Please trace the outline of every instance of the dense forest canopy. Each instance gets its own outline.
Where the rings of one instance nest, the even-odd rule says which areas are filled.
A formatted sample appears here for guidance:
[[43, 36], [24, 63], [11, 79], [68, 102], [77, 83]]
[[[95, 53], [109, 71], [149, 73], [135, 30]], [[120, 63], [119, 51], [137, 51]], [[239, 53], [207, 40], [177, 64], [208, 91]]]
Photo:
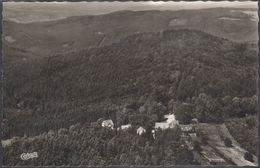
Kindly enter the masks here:
[[[53, 128], [67, 127], [76, 122], [93, 122], [104, 115], [109, 108], [120, 112], [127, 103], [137, 102], [142, 103], [154, 101], [163, 103], [165, 107], [170, 100], [195, 103], [202, 93], [210, 96], [217, 104], [223, 103], [219, 100], [226, 96], [243, 98], [244, 97], [252, 97], [256, 94], [257, 58], [256, 51], [247, 49], [246, 44], [239, 44], [198, 31], [192, 30], [170, 30], [156, 33], [142, 33], [130, 36], [117, 43], [102, 47], [88, 49], [77, 53], [73, 52], [65, 55], [60, 55], [23, 62], [11, 67], [8, 63], [4, 64], [6, 81], [5, 87], [5, 105], [8, 109], [7, 117], [14, 126], [12, 134], [16, 135], [18, 131], [30, 129], [29, 125], [35, 123], [40, 124], [34, 129], [48, 130], [45, 126], [49, 125]], [[18, 115], [25, 120], [19, 121], [12, 116]], [[48, 119], [48, 124], [42, 123]], [[219, 112], [224, 111], [218, 107]]]

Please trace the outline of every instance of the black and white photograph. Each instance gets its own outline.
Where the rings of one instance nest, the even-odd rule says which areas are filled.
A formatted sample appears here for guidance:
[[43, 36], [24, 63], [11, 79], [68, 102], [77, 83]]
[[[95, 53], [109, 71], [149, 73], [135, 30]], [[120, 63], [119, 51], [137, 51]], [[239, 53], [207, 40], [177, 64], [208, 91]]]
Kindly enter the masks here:
[[8, 166], [144, 166], [209, 165], [258, 166], [258, 20], [258, 1], [218, 1], [203, 1], [186, 2], [182, 1], [98, 2], [65, 2], [3, 2], [2, 23], [3, 115], [1, 125], [1, 138], [3, 157], [3, 165]]

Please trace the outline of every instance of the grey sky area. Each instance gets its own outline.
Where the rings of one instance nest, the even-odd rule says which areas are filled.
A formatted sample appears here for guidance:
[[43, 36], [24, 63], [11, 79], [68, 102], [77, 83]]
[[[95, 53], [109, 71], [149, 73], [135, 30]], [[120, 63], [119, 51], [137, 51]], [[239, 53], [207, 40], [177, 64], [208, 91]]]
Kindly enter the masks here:
[[218, 2], [204, 2], [200, 1], [194, 2], [165, 2], [159, 1], [157, 2], [149, 1], [147, 2], [4, 2], [3, 9], [3, 15], [5, 20], [10, 20], [12, 21], [25, 23], [39, 21], [45, 21], [61, 19], [72, 16], [92, 15], [96, 15], [109, 13], [122, 10], [131, 10], [135, 11], [148, 10], [174, 10], [195, 9], [216, 8], [220, 7], [231, 8], [252, 8], [252, 10], [256, 10], [258, 7], [257, 2], [252, 2], [248, 1], [242, 2], [230, 2], [226, 1]]

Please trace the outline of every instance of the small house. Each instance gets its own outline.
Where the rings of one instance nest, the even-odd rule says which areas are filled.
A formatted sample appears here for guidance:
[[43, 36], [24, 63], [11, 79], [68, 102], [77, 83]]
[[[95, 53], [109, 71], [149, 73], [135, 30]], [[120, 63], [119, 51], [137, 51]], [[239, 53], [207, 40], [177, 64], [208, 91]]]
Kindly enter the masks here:
[[139, 127], [137, 130], [137, 134], [140, 135], [144, 134], [146, 131], [143, 127]]
[[106, 127], [112, 129], [114, 128], [114, 124], [112, 120], [110, 119], [108, 120], [104, 120], [102, 123], [102, 127]]
[[126, 124], [128, 125], [121, 125], [121, 126], [116, 129], [118, 130], [126, 130], [132, 127], [132, 125], [130, 124]]

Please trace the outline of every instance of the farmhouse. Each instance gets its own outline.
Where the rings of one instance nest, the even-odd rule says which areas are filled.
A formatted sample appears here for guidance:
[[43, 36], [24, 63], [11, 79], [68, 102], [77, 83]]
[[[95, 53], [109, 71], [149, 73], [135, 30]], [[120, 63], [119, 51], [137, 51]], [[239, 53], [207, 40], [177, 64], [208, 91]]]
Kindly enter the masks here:
[[157, 122], [155, 123], [155, 127], [153, 128], [157, 129], [159, 128], [163, 130], [170, 128], [176, 128], [174, 127], [180, 123], [176, 120], [176, 119], [174, 114], [169, 114], [164, 116], [167, 120], [163, 122]]
[[169, 128], [169, 124], [166, 122], [156, 122], [155, 125], [155, 129], [159, 129], [159, 128], [163, 130], [168, 129]]
[[112, 129], [114, 128], [114, 124], [112, 120], [110, 119], [108, 120], [104, 120], [102, 123], [102, 127], [106, 127]]

